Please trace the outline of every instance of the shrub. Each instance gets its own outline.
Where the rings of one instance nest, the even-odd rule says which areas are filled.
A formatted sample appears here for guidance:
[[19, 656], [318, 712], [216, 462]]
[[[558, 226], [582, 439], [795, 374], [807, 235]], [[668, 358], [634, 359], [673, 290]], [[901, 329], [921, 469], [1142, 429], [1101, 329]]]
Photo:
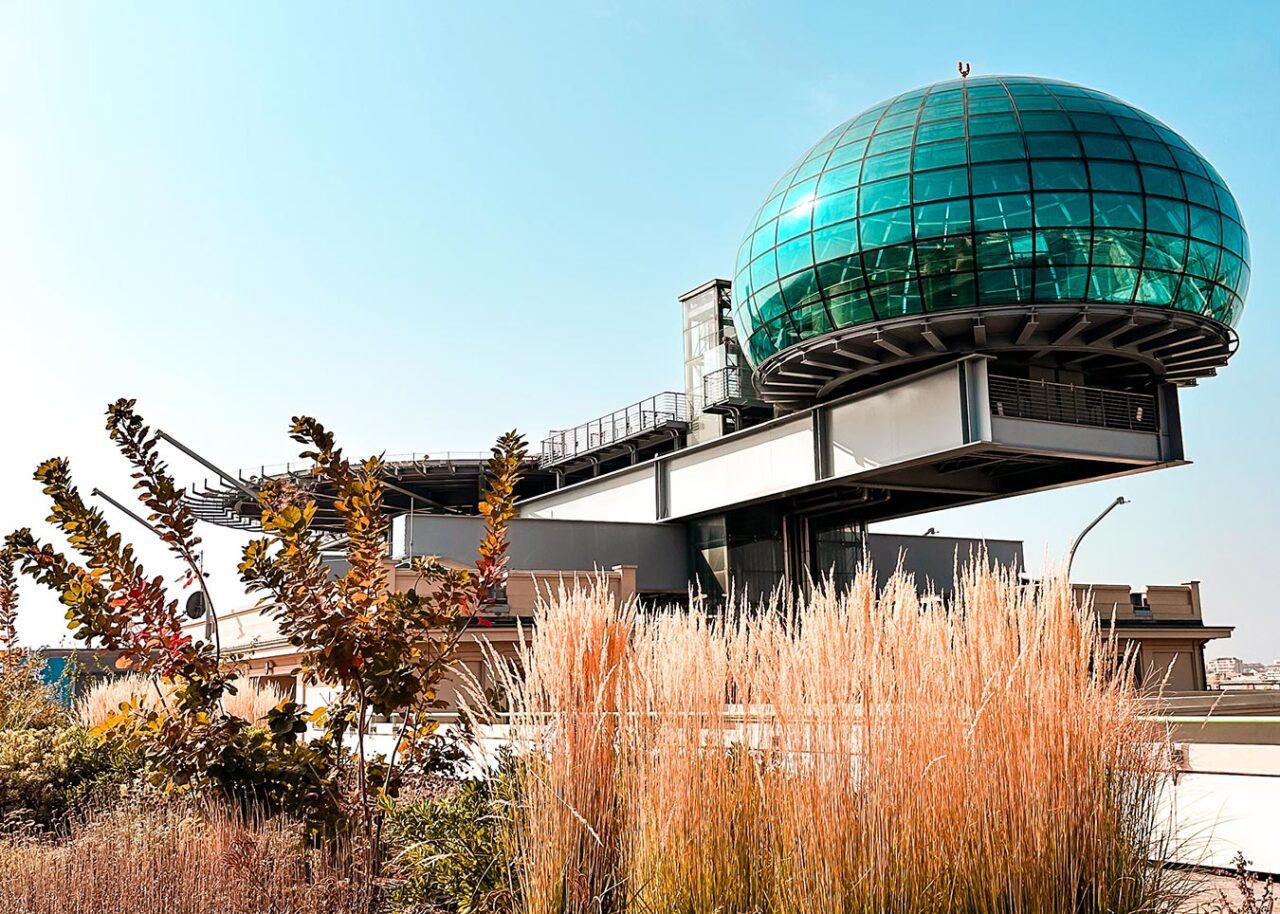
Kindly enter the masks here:
[[56, 823], [77, 805], [109, 788], [121, 786], [133, 779], [138, 769], [138, 759], [119, 746], [98, 738], [78, 726], [50, 727], [0, 730], [0, 820], [8, 825], [25, 824], [47, 827]]
[[1012, 911], [1029, 914], [1168, 911], [1176, 899], [1157, 842], [1157, 797], [1164, 778], [1160, 732], [1140, 718], [1124, 661], [1098, 634], [1088, 608], [1075, 606], [1065, 579], [1022, 587], [1012, 573], [967, 569], [945, 611], [926, 606], [910, 580], [896, 575], [878, 593], [870, 574], [861, 574], [845, 594], [822, 590], [800, 603], [711, 617], [701, 612], [642, 613], [633, 605], [618, 606], [604, 589], [566, 593], [539, 609], [523, 660], [524, 679], [507, 681], [516, 744], [533, 747], [517, 767], [521, 796], [511, 819], [525, 913], [674, 911], [935, 912]]
[[511, 910], [513, 876], [503, 842], [505, 811], [502, 795], [506, 781], [500, 776], [485, 782], [466, 781], [438, 795], [399, 806], [387, 817], [388, 845], [394, 855], [390, 872], [397, 883], [388, 900], [392, 914], [414, 914], [426, 910], [443, 910], [469, 914]]

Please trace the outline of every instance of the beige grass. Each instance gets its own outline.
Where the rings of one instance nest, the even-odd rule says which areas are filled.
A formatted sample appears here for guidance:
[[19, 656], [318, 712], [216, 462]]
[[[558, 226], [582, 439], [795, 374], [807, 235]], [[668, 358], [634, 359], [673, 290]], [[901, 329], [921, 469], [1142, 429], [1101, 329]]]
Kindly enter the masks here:
[[341, 858], [306, 850], [299, 830], [280, 820], [250, 826], [224, 813], [198, 813], [182, 804], [174, 803], [140, 809], [116, 809], [70, 825], [70, 833], [55, 842], [0, 838], [0, 914], [260, 914], [369, 914], [367, 886]]
[[[152, 678], [132, 674], [100, 681], [89, 687], [75, 702], [75, 716], [82, 725], [91, 729], [104, 723], [126, 702], [134, 702], [145, 708], [164, 708], [171, 689], [166, 683], [157, 684]], [[253, 723], [264, 720], [268, 712], [284, 699], [284, 693], [271, 683], [257, 683], [246, 676], [239, 676], [231, 682], [236, 694], [226, 694], [223, 699], [223, 706], [227, 713]]]
[[807, 602], [713, 620], [698, 612], [641, 615], [633, 605], [617, 606], [604, 589], [566, 591], [539, 609], [520, 679], [505, 679], [517, 735], [526, 747], [512, 829], [527, 914], [570, 912], [853, 912], [1049, 914], [1169, 910], [1178, 900], [1173, 874], [1153, 865], [1157, 795], [1164, 776], [1161, 733], [1139, 719], [1114, 650], [1098, 638], [1089, 608], [1074, 606], [1065, 579], [1025, 588], [1009, 575], [975, 567], [962, 575], [950, 611], [924, 609], [910, 580], [894, 576], [879, 594], [866, 574], [840, 597], [822, 591]]

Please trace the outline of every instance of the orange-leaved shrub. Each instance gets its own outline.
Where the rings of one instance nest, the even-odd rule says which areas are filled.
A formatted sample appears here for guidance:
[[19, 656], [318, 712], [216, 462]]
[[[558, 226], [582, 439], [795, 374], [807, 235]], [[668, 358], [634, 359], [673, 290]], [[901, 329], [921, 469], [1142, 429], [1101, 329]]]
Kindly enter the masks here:
[[825, 587], [800, 600], [724, 612], [647, 611], [614, 601], [604, 588], [566, 591], [544, 602], [520, 662], [523, 674], [503, 673], [517, 748], [519, 797], [509, 825], [524, 912], [657, 912], [1016, 912], [1020, 914], [1163, 911], [1178, 901], [1174, 875], [1159, 865], [1159, 797], [1165, 775], [1162, 732], [1140, 717], [1127, 666], [1061, 577], [1026, 586], [1012, 573], [976, 564], [963, 570], [945, 604], [922, 599], [910, 578], [895, 574], [881, 587], [865, 572], [842, 594]]

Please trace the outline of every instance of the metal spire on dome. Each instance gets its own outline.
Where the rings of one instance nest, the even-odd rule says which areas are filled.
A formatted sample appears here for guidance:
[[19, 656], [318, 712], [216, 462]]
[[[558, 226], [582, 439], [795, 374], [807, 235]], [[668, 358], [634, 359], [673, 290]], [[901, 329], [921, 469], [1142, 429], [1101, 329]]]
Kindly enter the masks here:
[[969, 62], [959, 61], [957, 63], [957, 69], [962, 79], [967, 79], [967, 78], [971, 71], [971, 66]]

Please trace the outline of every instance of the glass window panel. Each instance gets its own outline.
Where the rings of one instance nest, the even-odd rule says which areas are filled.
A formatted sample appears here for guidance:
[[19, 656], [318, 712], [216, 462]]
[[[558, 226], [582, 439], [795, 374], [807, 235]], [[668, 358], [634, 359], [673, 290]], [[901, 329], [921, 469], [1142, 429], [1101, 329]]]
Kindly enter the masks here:
[[828, 156], [828, 152], [823, 154], [814, 156], [808, 159], [803, 163], [796, 176], [797, 181], [809, 178], [818, 175], [822, 170]]
[[1112, 302], [1128, 302], [1133, 298], [1138, 278], [1138, 270], [1125, 268], [1101, 267], [1095, 266], [1090, 272], [1089, 285], [1090, 289], [1089, 296], [1092, 300]]
[[829, 170], [822, 175], [817, 185], [817, 192], [820, 197], [858, 184], [862, 167], [862, 161], [856, 161], [849, 164]]
[[969, 121], [969, 132], [971, 137], [975, 136], [1010, 133], [1016, 133], [1019, 129], [1017, 120], [1012, 113], [972, 116], [972, 112]]
[[922, 312], [918, 289], [915, 281], [911, 280], [878, 287], [871, 290], [872, 302], [883, 319], [909, 314], [917, 314]]
[[1213, 185], [1206, 179], [1190, 174], [1185, 174], [1184, 179], [1187, 199], [1193, 203], [1212, 208], [1217, 208], [1217, 197]]
[[826, 169], [829, 171], [852, 162], [858, 162], [862, 157], [866, 143], [858, 142], [850, 145], [839, 147], [833, 151], [826, 165]]
[[990, 270], [980, 270], [978, 274], [979, 296], [982, 304], [995, 304], [1028, 301], [1031, 296], [1031, 270], [1022, 268], [1013, 269], [1003, 268]]
[[962, 166], [958, 167], [922, 172], [918, 172], [914, 175], [913, 198], [915, 202], [924, 202], [958, 196], [967, 195], [969, 191], [968, 170]]
[[860, 219], [860, 246], [865, 249], [909, 241], [912, 236], [911, 209], [906, 208], [882, 213]]
[[918, 171], [939, 167], [962, 165], [966, 163], [966, 155], [965, 144], [963, 140], [953, 140], [915, 147], [913, 168]]
[[912, 276], [915, 259], [914, 248], [911, 244], [902, 244], [877, 249], [864, 254], [863, 262], [867, 283], [873, 286], [891, 281], [904, 280]]
[[915, 112], [921, 106], [923, 99], [923, 93], [914, 92], [900, 96], [891, 104], [887, 110], [889, 116], [906, 112]]
[[1123, 133], [1132, 139], [1137, 138], [1151, 140], [1158, 140], [1158, 134], [1147, 122], [1133, 117], [1122, 117], [1117, 117], [1117, 121]]
[[817, 182], [816, 177], [795, 184], [788, 190], [783, 199], [782, 208], [785, 211], [801, 203], [812, 200]]
[[1130, 145], [1137, 159], [1142, 162], [1165, 166], [1173, 166], [1175, 162], [1169, 148], [1162, 143], [1138, 139], [1130, 139]]
[[1028, 190], [1030, 186], [1027, 165], [1022, 161], [996, 164], [976, 165], [972, 167], [973, 194], [1008, 193]]
[[830, 298], [828, 302], [828, 311], [836, 327], [846, 327], [868, 322], [875, 320], [875, 315], [871, 308], [869, 295], [864, 290]]
[[1145, 239], [1143, 231], [1115, 228], [1105, 231], [1096, 231], [1094, 236], [1093, 261], [1095, 265], [1137, 267], [1141, 265], [1145, 247]]
[[1215, 278], [1228, 287], [1234, 289], [1238, 287], [1243, 265], [1242, 259], [1229, 252], [1224, 252]]
[[1188, 242], [1185, 237], [1149, 232], [1146, 236], [1146, 248], [1143, 262], [1146, 267], [1175, 272], [1183, 270], [1185, 262]]
[[781, 289], [779, 283], [775, 282], [770, 284], [754, 296], [753, 301], [761, 320], [768, 322], [776, 319], [785, 311], [785, 305], [781, 295]]
[[1096, 193], [1092, 196], [1095, 225], [1130, 228], [1142, 228], [1144, 224], [1143, 213], [1143, 198], [1137, 195], [1105, 193]]
[[1106, 114], [1096, 113], [1075, 112], [1071, 115], [1071, 119], [1077, 130], [1090, 133], [1120, 135], [1121, 131], [1118, 125], [1112, 117]]
[[813, 225], [815, 229], [852, 218], [857, 215], [857, 204], [858, 188], [821, 198], [816, 203], [813, 216]]
[[1089, 229], [1077, 228], [1042, 229], [1035, 233], [1035, 251], [1038, 259], [1060, 265], [1083, 265], [1089, 263], [1091, 233]]
[[814, 259], [820, 262], [843, 256], [859, 249], [858, 240], [858, 227], [856, 221], [849, 221], [815, 231], [812, 236]]
[[1035, 223], [1037, 227], [1076, 226], [1088, 226], [1090, 222], [1090, 202], [1088, 193], [1054, 192], [1036, 193], [1034, 200]]
[[811, 229], [814, 204], [810, 198], [787, 210], [779, 217], [777, 233], [779, 242], [787, 240]]
[[1215, 320], [1227, 321], [1233, 309], [1234, 300], [1229, 291], [1221, 285], [1214, 285], [1209, 308], [1210, 314]]
[[1080, 157], [1081, 151], [1078, 139], [1074, 134], [1044, 134], [1027, 134], [1026, 141], [1030, 155], [1033, 159], [1045, 158]]
[[777, 351], [773, 346], [766, 330], [762, 328], [756, 332], [752, 334], [749, 340], [749, 350], [752, 356], [752, 360], [758, 364], [766, 359]]
[[1182, 202], [1156, 197], [1148, 197], [1146, 200], [1148, 228], [1159, 231], [1181, 234], [1187, 233], [1187, 205]]
[[936, 121], [953, 118], [957, 118], [963, 116], [963, 106], [958, 101], [931, 106], [926, 106], [922, 112], [921, 117], [922, 122]]
[[1171, 151], [1178, 166], [1183, 170], [1193, 174], [1203, 176], [1207, 174], [1199, 156], [1194, 153], [1184, 149], [1174, 148]]
[[862, 119], [859, 117], [859, 122], [850, 128], [846, 133], [843, 139], [844, 143], [856, 140], [866, 140], [871, 134], [874, 128], [874, 122], [861, 123]]
[[973, 162], [978, 162], [1025, 158], [1026, 153], [1021, 135], [1013, 136], [987, 136], [971, 138], [969, 144], [970, 157]]
[[770, 192], [770, 195], [783, 192], [786, 188], [790, 186], [795, 175], [798, 170], [798, 165], [791, 169], [781, 177]]
[[1244, 236], [1242, 228], [1237, 223], [1230, 219], [1222, 219], [1223, 245], [1228, 249], [1238, 255], [1244, 255]]
[[973, 269], [974, 259], [972, 238], [968, 235], [956, 235], [944, 238], [920, 239], [916, 244], [918, 271], [923, 275]]
[[1082, 266], [1049, 265], [1037, 267], [1034, 274], [1036, 298], [1043, 301], [1078, 301], [1083, 300], [1087, 283], [1088, 269]]
[[809, 338], [830, 332], [832, 328], [825, 306], [820, 299], [791, 312], [790, 316], [797, 332], [801, 338]]
[[875, 139], [898, 129], [914, 125], [917, 115], [915, 110], [891, 114], [887, 114], [877, 126], [872, 141], [874, 146]]
[[1084, 134], [1080, 138], [1087, 157], [1120, 159], [1128, 160], [1134, 158], [1127, 141], [1120, 137], [1105, 136], [1090, 134]]
[[1212, 287], [1208, 281], [1192, 276], [1186, 276], [1180, 285], [1178, 294], [1173, 306], [1178, 309], [1195, 313], [1203, 313], [1208, 305]]
[[1019, 112], [1027, 112], [1041, 110], [1060, 110], [1060, 102], [1047, 94], [1038, 96], [1020, 97], [1015, 98], [1016, 106]]
[[1146, 193], [1175, 198], [1183, 198], [1185, 193], [1180, 173], [1175, 170], [1151, 165], [1141, 165], [1141, 177]]
[[781, 287], [784, 300], [789, 310], [794, 310], [820, 300], [816, 275], [812, 268], [795, 274], [782, 280]]
[[922, 279], [923, 292], [926, 306], [931, 311], [974, 307], [975, 300], [975, 284], [974, 273], [966, 271], [932, 276], [927, 276]]
[[1030, 228], [1032, 224], [1031, 198], [1027, 193], [986, 197], [981, 197], [973, 199], [974, 225], [976, 230]]
[[769, 253], [754, 260], [750, 266], [751, 276], [751, 284], [757, 290], [763, 290], [777, 280], [775, 258]]
[[1216, 278], [1221, 249], [1214, 245], [1192, 240], [1189, 245], [1185, 272], [1205, 278]]
[[968, 198], [920, 205], [915, 208], [916, 236], [921, 238], [951, 235], [969, 231], [971, 227], [970, 208]]
[[1219, 214], [1215, 211], [1192, 205], [1189, 207], [1190, 219], [1190, 234], [1195, 238], [1216, 243], [1221, 243], [1221, 220]]
[[865, 280], [860, 257], [855, 254], [840, 259], [821, 264], [817, 270], [820, 285], [829, 298], [865, 289]]
[[1097, 100], [1091, 97], [1086, 96], [1061, 98], [1062, 107], [1073, 112], [1102, 112], [1105, 110], [1103, 105]]
[[[974, 97], [969, 100], [969, 115], [1009, 112], [1013, 110], [1012, 101], [1005, 95], [998, 96], [994, 95], [989, 97]], [[999, 132], [997, 131], [985, 131], [989, 132]]]
[[880, 154], [866, 159], [863, 168], [863, 181], [870, 181], [901, 174], [908, 173], [911, 149], [905, 149], [898, 151]]
[[777, 319], [766, 324], [765, 329], [772, 339], [772, 344], [779, 350], [790, 346], [800, 340], [792, 325], [788, 316], [784, 314]]
[[978, 234], [976, 245], [976, 259], [979, 269], [1013, 266], [1030, 266], [1033, 261], [1033, 241], [1031, 231], [1016, 231], [1012, 232], [998, 231]]
[[1243, 222], [1235, 201], [1229, 190], [1224, 187], [1217, 187], [1216, 192], [1219, 208], [1222, 213], [1234, 219], [1238, 222]]
[[777, 217], [781, 210], [783, 195], [778, 193], [765, 203], [757, 217], [756, 222], [757, 225]]
[[753, 237], [751, 250], [753, 258], [774, 247], [776, 233], [776, 221], [770, 221], [757, 229]]
[[861, 185], [860, 214], [866, 214], [899, 207], [910, 203], [910, 186], [908, 177], [904, 176], [874, 183]]
[[1023, 130], [1027, 132], [1052, 132], [1059, 131], [1066, 132], [1072, 130], [1072, 124], [1068, 115], [1059, 111], [1028, 111], [1020, 115]]
[[812, 265], [812, 249], [811, 236], [806, 234], [779, 246], [776, 251], [778, 275], [785, 276]]
[[931, 123], [923, 124], [917, 129], [916, 142], [923, 143], [961, 138], [965, 136], [964, 121], [959, 118]]
[[1179, 274], [1146, 269], [1141, 275], [1134, 302], [1145, 304], [1163, 306], [1171, 304], [1175, 299], [1180, 278]]
[[886, 133], [877, 132], [871, 139], [868, 146], [868, 155], [876, 154], [904, 148], [911, 145], [912, 139], [912, 131], [910, 127], [906, 127]]
[[1036, 160], [1031, 163], [1032, 184], [1038, 190], [1088, 190], [1088, 179], [1083, 161], [1067, 159], [1065, 160]]
[[1126, 162], [1101, 161], [1089, 160], [1089, 173], [1093, 189], [1134, 193], [1140, 193], [1142, 189], [1137, 166]]

